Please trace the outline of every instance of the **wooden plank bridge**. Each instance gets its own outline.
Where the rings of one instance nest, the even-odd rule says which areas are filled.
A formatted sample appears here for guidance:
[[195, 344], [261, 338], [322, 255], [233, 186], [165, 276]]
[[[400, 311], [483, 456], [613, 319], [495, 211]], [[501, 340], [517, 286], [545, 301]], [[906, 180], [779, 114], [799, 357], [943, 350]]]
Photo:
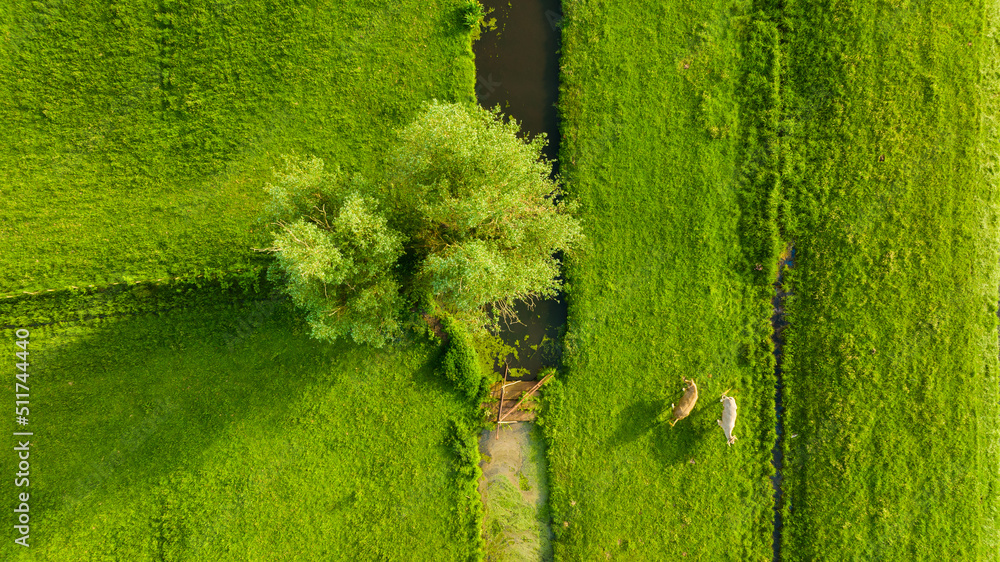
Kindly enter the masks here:
[[491, 388], [491, 397], [497, 400], [489, 405], [491, 412], [491, 419], [496, 420], [497, 426], [497, 438], [499, 438], [499, 429], [501, 425], [510, 423], [534, 421], [536, 419], [538, 403], [535, 399], [541, 386], [552, 378], [550, 374], [537, 381], [507, 381], [508, 369], [505, 368], [504, 379]]

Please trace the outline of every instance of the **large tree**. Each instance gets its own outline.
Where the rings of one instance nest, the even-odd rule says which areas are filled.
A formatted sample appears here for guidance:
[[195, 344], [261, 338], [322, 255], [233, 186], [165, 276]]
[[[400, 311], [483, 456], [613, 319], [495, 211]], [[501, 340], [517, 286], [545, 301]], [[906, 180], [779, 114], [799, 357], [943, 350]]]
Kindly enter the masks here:
[[382, 345], [398, 333], [404, 302], [429, 296], [447, 311], [461, 318], [484, 319], [483, 312], [489, 304], [503, 314], [512, 314], [514, 301], [554, 296], [560, 288], [558, 255], [571, 250], [581, 239], [581, 229], [552, 174], [552, 165], [541, 156], [546, 137], [520, 138], [518, 123], [473, 105], [449, 104], [430, 102], [411, 125], [401, 131], [398, 144], [388, 157], [385, 177], [370, 184], [358, 177], [348, 178], [338, 170], [326, 172], [321, 159], [290, 160], [286, 171], [267, 187], [272, 199], [263, 219], [273, 226], [276, 275], [284, 278], [286, 289], [297, 305], [307, 310], [314, 337], [331, 340], [350, 335], [356, 342]]
[[519, 124], [503, 118], [498, 109], [490, 111], [474, 106], [433, 102], [428, 104], [414, 122], [403, 130], [390, 162], [389, 188], [394, 206], [394, 224], [409, 237], [408, 250], [419, 265], [412, 282], [414, 289], [430, 291], [445, 308], [458, 313], [481, 309], [489, 304], [510, 315], [514, 301], [555, 296], [560, 288], [558, 253], [571, 250], [581, 239], [580, 224], [571, 214], [558, 183], [551, 177], [552, 165], [541, 155], [546, 142], [544, 134], [526, 140], [519, 137]]
[[321, 160], [315, 158], [302, 161], [288, 160], [286, 172], [276, 174], [276, 183], [267, 186], [271, 199], [264, 219], [274, 227], [272, 251], [277, 258], [270, 277], [282, 279], [284, 288], [298, 307], [306, 309], [313, 337], [330, 341], [349, 336], [355, 341], [380, 347], [400, 332], [400, 315], [403, 305], [399, 285], [393, 273], [397, 261], [403, 252], [403, 236], [388, 227], [373, 198], [362, 195], [365, 185], [358, 179], [350, 180], [337, 170], [327, 173]]

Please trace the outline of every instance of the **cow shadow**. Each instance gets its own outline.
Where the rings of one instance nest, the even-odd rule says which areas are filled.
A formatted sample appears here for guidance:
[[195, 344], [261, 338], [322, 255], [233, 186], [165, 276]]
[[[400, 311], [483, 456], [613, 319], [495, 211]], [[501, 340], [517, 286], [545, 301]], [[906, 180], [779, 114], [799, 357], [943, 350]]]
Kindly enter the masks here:
[[696, 409], [686, 418], [679, 421], [672, 428], [669, 423], [670, 418], [668, 413], [663, 423], [658, 424], [652, 436], [653, 445], [657, 452], [657, 457], [665, 467], [684, 463], [694, 456], [699, 446], [706, 438], [710, 438], [713, 426], [717, 427], [712, 413], [706, 409]]
[[710, 438], [713, 430], [719, 430], [716, 422], [717, 416], [708, 408], [697, 408], [687, 417], [679, 421], [671, 428], [670, 422], [672, 417], [671, 402], [665, 399], [644, 399], [635, 401], [621, 411], [618, 418], [616, 431], [607, 442], [611, 449], [615, 449], [632, 444], [641, 437], [647, 437], [656, 451], [656, 456], [665, 467], [685, 463], [695, 456], [697, 450], [704, 440]]
[[615, 448], [629, 444], [652, 431], [661, 424], [661, 418], [665, 415], [669, 417], [670, 405], [665, 399], [635, 401], [621, 411], [619, 415], [618, 427], [608, 443]]

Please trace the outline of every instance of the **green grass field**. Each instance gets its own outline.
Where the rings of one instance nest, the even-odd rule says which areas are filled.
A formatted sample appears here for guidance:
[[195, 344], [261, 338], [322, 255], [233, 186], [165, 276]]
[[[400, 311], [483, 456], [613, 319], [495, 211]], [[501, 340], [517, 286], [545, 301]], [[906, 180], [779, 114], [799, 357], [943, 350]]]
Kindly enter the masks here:
[[[261, 259], [250, 248], [263, 242], [254, 224], [273, 168], [285, 153], [316, 155], [351, 172], [379, 175], [383, 149], [426, 99], [473, 99], [474, 71], [468, 30], [459, 24], [460, 0], [430, 2], [323, 3], [149, 2], [88, 5], [18, 2], [0, 8], [0, 116], [10, 132], [0, 140], [0, 238], [6, 242], [0, 260], [0, 294], [119, 283], [106, 291], [63, 291], [36, 298], [5, 299], [0, 324], [22, 325], [99, 314], [127, 316], [31, 329], [31, 365], [31, 550], [4, 541], [0, 558], [16, 560], [398, 559], [467, 560], [480, 546], [478, 498], [450, 443], [452, 419], [468, 417], [472, 409], [435, 372], [438, 349], [427, 342], [392, 352], [311, 342], [301, 317], [272, 301], [219, 304], [248, 296]], [[225, 280], [134, 285], [127, 282], [198, 275]], [[5, 330], [2, 348], [13, 369], [13, 330]], [[10, 481], [0, 487], [5, 497], [24, 490]], [[9, 454], [0, 464], [11, 475], [17, 459]], [[244, 288], [226, 287], [243, 270]]]
[[0, 119], [8, 133], [0, 138], [0, 236], [0, 296], [29, 291], [244, 270], [259, 264], [250, 248], [263, 242], [253, 228], [264, 194], [262, 187], [283, 153], [313, 154], [345, 169], [370, 174], [379, 172], [382, 149], [414, 114], [422, 101], [473, 99], [474, 71], [468, 33], [459, 23], [460, 0], [347, 3], [142, 1], [119, 3], [45, 3], [14, 0], [0, 8]]
[[[588, 246], [567, 259], [568, 327], [560, 375], [546, 387], [543, 413], [556, 560], [771, 560], [772, 553], [771, 449], [776, 440], [770, 314], [778, 252], [790, 241], [796, 247], [795, 267], [786, 274], [785, 387], [782, 560], [997, 560], [1000, 555], [1000, 406], [997, 321], [1000, 256], [998, 10], [989, 3], [783, 2], [657, 0], [639, 3], [565, 0], [561, 50], [562, 172], [569, 195], [579, 199]], [[435, 371], [440, 350], [428, 341], [386, 351], [313, 342], [301, 315], [253, 284], [265, 260], [250, 248], [265, 243], [255, 223], [272, 169], [286, 153], [309, 155], [374, 178], [382, 173], [384, 149], [425, 99], [472, 100], [475, 81], [468, 31], [458, 23], [463, 0], [327, 3], [145, 0], [96, 4], [14, 1], [0, 10], [0, 215], [0, 298], [0, 326], [67, 321], [30, 329], [31, 486], [15, 487], [16, 455], [2, 454], [0, 494], [12, 508], [17, 492], [30, 491], [31, 549], [0, 542], [2, 560], [466, 560], [483, 554], [479, 497], [472, 487], [474, 447], [453, 446], [453, 419], [471, 430], [472, 407]], [[684, 377], [696, 379], [701, 397], [691, 416], [669, 427], [670, 405], [681, 397]], [[725, 390], [739, 402], [735, 445], [727, 447], [718, 419]], [[14, 329], [3, 329], [0, 350], [15, 373]], [[23, 297], [22, 291], [110, 285]], [[134, 283], [177, 277], [193, 282]]]
[[[770, 559], [772, 523], [771, 448], [774, 442], [773, 366], [769, 340], [769, 284], [773, 279], [776, 244], [772, 208], [775, 163], [767, 142], [775, 101], [773, 55], [776, 36], [747, 16], [746, 2], [613, 4], [566, 1], [563, 32], [561, 109], [563, 117], [562, 167], [570, 193], [579, 198], [590, 247], [568, 263], [570, 314], [564, 383], [548, 392], [550, 406], [544, 421], [548, 437], [556, 556], [560, 560], [751, 560]], [[655, 423], [681, 395], [683, 376], [696, 379], [701, 397], [692, 415], [673, 427]], [[735, 444], [729, 448], [716, 421], [721, 415], [720, 394], [729, 388], [739, 405]]]
[[[23, 491], [30, 492], [30, 550], [14, 544], [10, 532], [0, 547], [3, 560], [404, 560], [466, 560], [475, 552], [478, 529], [467, 481], [455, 473], [455, 458], [446, 445], [449, 419], [468, 415], [470, 407], [434, 370], [437, 348], [423, 343], [396, 353], [318, 344], [306, 336], [303, 322], [280, 301], [259, 302], [32, 330], [29, 343], [31, 407], [28, 430], [32, 430], [30, 486], [17, 488], [5, 477], [0, 493], [10, 501]], [[9, 475], [16, 473], [14, 453], [0, 459], [0, 470]], [[13, 330], [4, 330], [3, 356], [13, 358]]]
[[928, 2], [899, 7], [860, 1], [841, 3], [790, 2], [785, 5], [789, 23], [787, 89], [789, 158], [785, 180], [792, 211], [786, 232], [798, 249], [792, 274], [786, 366], [786, 509], [783, 551], [785, 560], [996, 560], [1000, 554], [1000, 421], [997, 350], [998, 225], [996, 97], [998, 92], [996, 6], [989, 3]]

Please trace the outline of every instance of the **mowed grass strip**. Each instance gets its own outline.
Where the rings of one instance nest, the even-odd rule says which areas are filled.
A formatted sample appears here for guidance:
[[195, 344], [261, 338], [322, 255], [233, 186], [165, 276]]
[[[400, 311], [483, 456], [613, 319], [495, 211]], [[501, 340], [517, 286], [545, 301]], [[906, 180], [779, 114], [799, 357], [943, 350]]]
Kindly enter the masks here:
[[7, 133], [0, 137], [0, 241], [0, 296], [21, 292], [243, 270], [259, 265], [250, 247], [265, 244], [254, 222], [264, 197], [262, 187], [284, 153], [313, 154], [348, 171], [374, 175], [395, 129], [410, 121], [422, 101], [473, 99], [474, 69], [468, 31], [459, 24], [460, 0], [344, 2], [141, 1], [124, 3], [44, 3], [15, 0], [0, 7], [0, 119]]
[[788, 60], [786, 105], [790, 153], [785, 181], [791, 206], [787, 230], [797, 249], [795, 268], [791, 271], [785, 368], [786, 508], [782, 554], [784, 560], [998, 560], [1000, 469], [997, 344], [998, 233], [997, 194], [997, 7], [981, 2], [927, 2], [896, 7], [880, 2], [794, 2], [786, 3]]
[[[741, 111], [753, 103], [775, 107], [777, 35], [749, 16], [747, 2], [711, 2], [695, 5], [685, 2], [602, 3], [566, 1], [563, 32], [561, 108], [563, 120], [562, 168], [570, 194], [580, 199], [589, 248], [571, 259], [568, 269], [570, 314], [563, 382], [547, 389], [549, 408], [543, 420], [548, 436], [556, 558], [567, 560], [769, 560], [772, 527], [771, 448], [774, 442], [774, 382], [768, 321], [776, 242], [773, 218], [776, 188], [773, 148], [762, 124], [775, 116]], [[683, 377], [696, 379], [701, 395], [692, 415], [672, 428], [662, 422], [683, 393]], [[722, 415], [721, 394], [727, 390], [738, 401], [737, 442], [730, 447], [716, 421]], [[744, 80], [753, 65], [755, 82]]]
[[[432, 371], [438, 348], [423, 343], [396, 353], [346, 346], [321, 345], [306, 337], [303, 321], [278, 300], [236, 306], [32, 329], [29, 346], [30, 430], [30, 486], [15, 488], [16, 454], [3, 455], [0, 468], [6, 474], [0, 492], [12, 501], [21, 491], [30, 493], [30, 549], [14, 544], [11, 533], [0, 547], [2, 560], [60, 561], [71, 560], [467, 560], [476, 553], [478, 530], [466, 479], [455, 472], [456, 457], [446, 443], [449, 419], [467, 415], [471, 407]], [[2, 350], [14, 368], [14, 330], [4, 330]]]

